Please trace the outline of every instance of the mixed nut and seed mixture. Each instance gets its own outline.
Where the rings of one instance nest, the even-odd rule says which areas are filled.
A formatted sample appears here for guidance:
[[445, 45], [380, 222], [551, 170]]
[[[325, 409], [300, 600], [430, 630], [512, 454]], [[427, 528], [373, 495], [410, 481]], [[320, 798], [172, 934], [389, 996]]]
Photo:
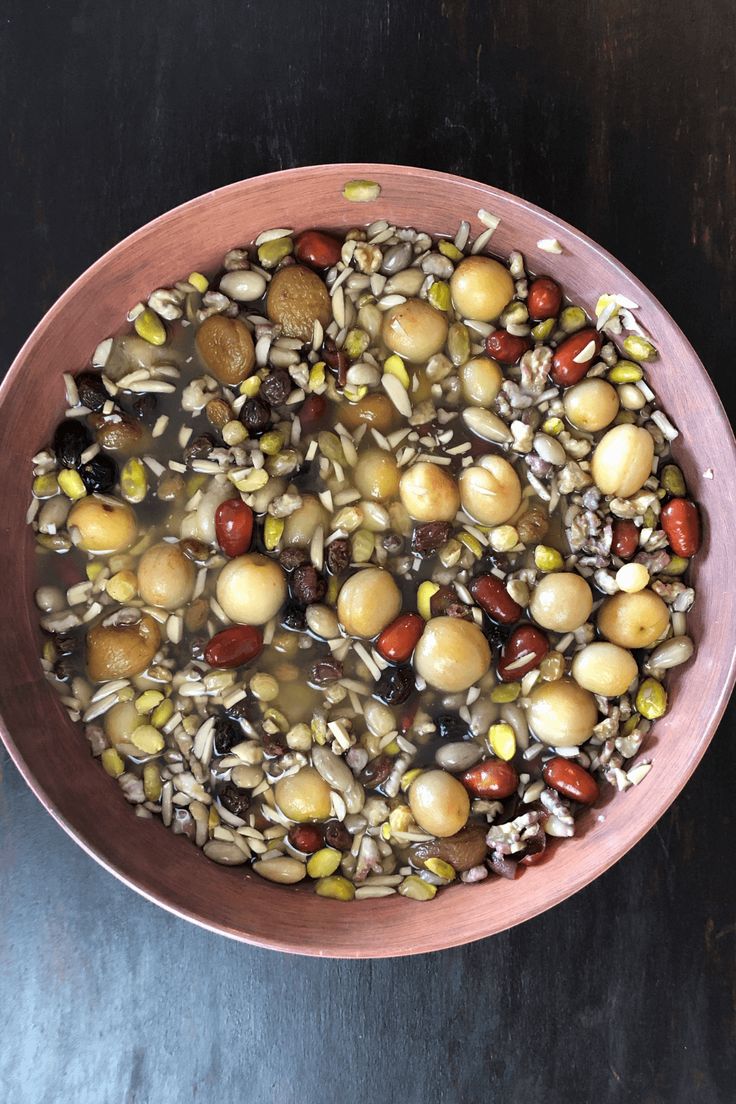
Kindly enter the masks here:
[[669, 452], [677, 432], [658, 405], [641, 367], [658, 356], [623, 297], [603, 294], [591, 321], [551, 277], [529, 275], [518, 251], [501, 261], [484, 252], [498, 220], [481, 210], [485, 230], [473, 243], [465, 220], [453, 241], [379, 221], [343, 234], [275, 229], [228, 253], [214, 278], [196, 273], [136, 305], [128, 315], [133, 330], [99, 344], [89, 369], [64, 376], [68, 408], [50, 447], [35, 456], [30, 520], [36, 535], [44, 670], [73, 718], [82, 721], [93, 753], [141, 817], [157, 816], [219, 864], [244, 865], [276, 884], [312, 880], [318, 895], [344, 900], [400, 895], [426, 901], [447, 883], [507, 877], [543, 858], [548, 837], [572, 837], [577, 813], [597, 800], [602, 782], [622, 790], [643, 780], [652, 764], [639, 755], [651, 723], [667, 710], [663, 674], [693, 654], [685, 620], [695, 595], [683, 577], [700, 541], [698, 511]]

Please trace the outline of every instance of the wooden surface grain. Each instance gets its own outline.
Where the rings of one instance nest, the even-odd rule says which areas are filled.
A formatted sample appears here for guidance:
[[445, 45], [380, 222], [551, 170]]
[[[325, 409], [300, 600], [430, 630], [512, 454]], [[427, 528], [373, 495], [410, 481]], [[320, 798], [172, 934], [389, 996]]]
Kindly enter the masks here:
[[[480, 2], [406, 3], [373, 0], [361, 5], [279, 0], [263, 3], [79, 0], [72, 5], [6, 0], [0, 15], [0, 240], [3, 244], [0, 352], [6, 366], [27, 333], [71, 279], [121, 236], [177, 202], [244, 176], [290, 165], [354, 159], [416, 163], [484, 179], [548, 207], [599, 240], [650, 286], [693, 341], [733, 413], [734, 383], [730, 325], [736, 305], [736, 91], [732, 62], [736, 14], [729, 2], [612, 5], [572, 0], [563, 6]], [[732, 710], [704, 762], [674, 807], [628, 857], [580, 895], [522, 928], [470, 947], [416, 959], [367, 963], [312, 962], [253, 950], [204, 933], [155, 909], [106, 875], [55, 827], [4, 758], [0, 791], [0, 994], [4, 1011], [0, 1050], [0, 1097], [22, 1104], [51, 1101], [103, 1104], [236, 1098], [245, 1102], [524, 1101], [671, 1104], [725, 1102], [733, 1099], [735, 1015]]]

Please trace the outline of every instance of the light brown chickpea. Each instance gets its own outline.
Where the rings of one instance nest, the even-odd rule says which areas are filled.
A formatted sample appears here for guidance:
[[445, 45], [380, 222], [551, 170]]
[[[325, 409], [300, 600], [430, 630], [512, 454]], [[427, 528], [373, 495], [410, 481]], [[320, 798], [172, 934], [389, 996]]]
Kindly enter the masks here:
[[364, 498], [380, 501], [395, 498], [398, 493], [399, 485], [399, 472], [394, 454], [380, 448], [374, 448], [360, 453], [357, 466], [354, 471], [354, 478], [356, 487]]
[[593, 695], [570, 678], [563, 678], [555, 681], [538, 683], [531, 691], [527, 717], [530, 727], [541, 742], [554, 747], [578, 746], [590, 738], [598, 717], [597, 707]]
[[480, 458], [476, 465], [466, 468], [460, 476], [460, 495], [463, 508], [468, 515], [480, 523], [486, 525], [499, 525], [509, 520], [518, 509], [521, 501], [521, 486], [517, 473], [510, 463], [500, 455], [490, 454]]
[[106, 554], [122, 552], [128, 548], [135, 542], [137, 535], [137, 523], [135, 514], [131, 506], [112, 497], [94, 494], [80, 499], [72, 506], [67, 519], [68, 529], [76, 528], [79, 532], [81, 549], [94, 554]]
[[274, 797], [277, 805], [283, 814], [291, 820], [298, 822], [319, 821], [326, 820], [330, 815], [331, 809], [330, 788], [315, 768], [306, 766], [294, 774], [278, 780], [274, 787]]
[[649, 588], [633, 593], [620, 592], [606, 599], [598, 610], [598, 626], [601, 633], [607, 640], [623, 648], [639, 649], [649, 647], [659, 639], [667, 629], [669, 624], [669, 610], [663, 600]]
[[382, 568], [371, 567], [360, 570], [345, 581], [338, 595], [337, 610], [339, 620], [345, 632], [352, 636], [371, 639], [384, 629], [399, 613], [402, 601], [400, 592], [391, 574]]
[[610, 429], [598, 443], [591, 460], [591, 471], [596, 485], [605, 494], [628, 498], [639, 491], [651, 473], [655, 442], [646, 429], [629, 424], [621, 424]]
[[489, 408], [500, 391], [503, 381], [503, 377], [501, 369], [497, 362], [491, 358], [483, 356], [478, 356], [467, 361], [460, 367], [459, 372], [465, 401], [471, 405]]
[[216, 588], [217, 600], [228, 618], [237, 623], [257, 626], [265, 624], [277, 613], [286, 599], [287, 587], [283, 570], [275, 560], [258, 553], [249, 553], [230, 560], [220, 571]]
[[595, 432], [603, 429], [612, 423], [619, 410], [619, 398], [615, 388], [605, 380], [598, 378], [587, 378], [565, 391], [563, 400], [566, 416], [573, 426], [587, 432]]
[[637, 664], [630, 652], [612, 643], [596, 641], [583, 648], [574, 656], [571, 672], [573, 677], [579, 685], [592, 693], [608, 697], [616, 697], [626, 692], [637, 674]]
[[412, 814], [418, 825], [433, 836], [442, 837], [452, 836], [463, 828], [467, 821], [470, 810], [469, 796], [463, 785], [450, 774], [443, 770], [429, 770], [421, 774], [412, 784], [409, 790], [409, 803]]
[[366, 424], [384, 434], [389, 433], [397, 424], [399, 417], [398, 413], [388, 396], [379, 392], [370, 393], [354, 403], [344, 402], [340, 408], [340, 421], [348, 429], [358, 429], [362, 424]]
[[103, 723], [105, 733], [112, 746], [130, 741], [132, 733], [135, 729], [146, 723], [146, 719], [137, 710], [133, 701], [119, 702], [105, 713]]
[[537, 585], [532, 595], [529, 608], [534, 620], [545, 629], [564, 633], [574, 631], [582, 626], [587, 620], [592, 610], [593, 596], [589, 585], [583, 577], [573, 572], [564, 572], [560, 571], [545, 575]]
[[453, 520], [460, 506], [460, 493], [453, 477], [439, 465], [427, 462], [418, 462], [403, 472], [401, 477], [399, 491], [402, 503], [412, 518], [421, 522]]
[[146, 604], [173, 610], [185, 605], [191, 600], [196, 578], [194, 564], [182, 551], [177, 543], [160, 542], [148, 549], [141, 558], [138, 567], [138, 587], [140, 595]]
[[514, 295], [514, 282], [508, 270], [499, 262], [491, 258], [482, 256], [471, 256], [462, 261], [455, 270], [450, 282], [453, 304], [462, 317], [488, 322], [496, 320]]
[[317, 497], [313, 495], [306, 494], [302, 496], [302, 505], [286, 518], [283, 536], [283, 541], [286, 546], [308, 547], [318, 526], [322, 526], [326, 535], [329, 518], [327, 512]]
[[481, 679], [490, 669], [491, 655], [487, 639], [475, 622], [448, 616], [432, 618], [427, 624], [414, 652], [414, 664], [417, 674], [433, 687], [447, 693], [454, 693], [466, 690]]
[[390, 309], [385, 313], [382, 328], [382, 339], [389, 349], [412, 363], [421, 363], [425, 362], [444, 347], [448, 331], [447, 316], [421, 299], [409, 299], [403, 303]]

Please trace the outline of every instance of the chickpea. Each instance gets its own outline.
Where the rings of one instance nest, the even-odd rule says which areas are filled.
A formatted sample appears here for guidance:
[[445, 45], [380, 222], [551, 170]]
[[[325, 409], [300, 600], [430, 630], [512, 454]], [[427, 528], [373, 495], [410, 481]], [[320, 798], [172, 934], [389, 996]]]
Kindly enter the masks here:
[[468, 793], [459, 781], [446, 771], [437, 769], [424, 772], [413, 782], [409, 790], [409, 803], [414, 819], [423, 830], [436, 837], [446, 837], [453, 836], [465, 826], [470, 812], [470, 802]]
[[146, 723], [146, 718], [138, 712], [133, 702], [119, 702], [105, 713], [103, 723], [105, 733], [112, 745], [116, 746], [120, 743], [130, 742], [131, 736], [135, 729]]
[[621, 424], [610, 429], [599, 442], [592, 456], [591, 470], [595, 483], [604, 494], [628, 498], [639, 491], [651, 473], [654, 445], [653, 439], [646, 429], [629, 424]]
[[380, 501], [397, 497], [399, 487], [399, 473], [395, 457], [392, 453], [380, 448], [374, 448], [360, 454], [358, 464], [355, 469], [354, 474], [355, 485], [364, 498]]
[[142, 557], [138, 566], [138, 591], [146, 604], [173, 610], [188, 604], [193, 594], [196, 574], [193, 562], [185, 556], [178, 544], [161, 542], [148, 549]]
[[216, 588], [217, 600], [228, 618], [234, 622], [251, 625], [263, 625], [276, 614], [286, 599], [287, 589], [284, 573], [277, 562], [259, 553], [248, 553], [229, 561], [220, 571]]
[[339, 409], [340, 420], [346, 428], [354, 430], [359, 428], [362, 424], [366, 424], [384, 434], [388, 433], [397, 425], [398, 413], [387, 395], [377, 392], [367, 395], [355, 403], [344, 402]]
[[117, 553], [125, 550], [133, 544], [137, 536], [137, 523], [135, 513], [128, 504], [111, 497], [99, 495], [90, 495], [78, 500], [72, 507], [68, 516], [67, 525], [69, 529], [75, 528], [79, 530], [81, 550], [95, 554], [104, 554]]
[[289, 546], [308, 547], [314, 535], [315, 530], [321, 525], [326, 534], [329, 521], [328, 515], [322, 504], [315, 495], [302, 495], [302, 505], [286, 518], [283, 539], [284, 545]]
[[455, 270], [450, 282], [453, 304], [461, 316], [475, 320], [489, 322], [497, 319], [514, 294], [514, 282], [508, 270], [500, 263], [492, 258], [480, 256], [471, 256], [462, 261]]
[[330, 787], [315, 768], [307, 766], [292, 775], [280, 779], [274, 786], [274, 797], [277, 805], [283, 814], [291, 820], [298, 822], [323, 821], [330, 817], [331, 809]]
[[442, 350], [447, 339], [448, 323], [446, 315], [421, 299], [409, 299], [403, 303], [388, 310], [384, 315], [382, 327], [382, 339], [389, 349], [412, 363], [426, 362], [429, 358]]
[[529, 608], [534, 620], [545, 629], [564, 633], [574, 631], [582, 626], [587, 620], [592, 610], [593, 596], [589, 585], [583, 577], [573, 572], [560, 572], [552, 573], [543, 577], [536, 587], [532, 595]]
[[503, 377], [501, 369], [497, 362], [489, 357], [479, 356], [465, 362], [459, 370], [465, 402], [475, 406], [489, 407], [500, 391], [503, 381]]
[[453, 477], [441, 466], [427, 462], [418, 462], [403, 473], [400, 480], [399, 492], [403, 505], [414, 520], [422, 522], [454, 520], [460, 505], [460, 493]]
[[475, 622], [448, 616], [441, 616], [429, 620], [415, 649], [414, 664], [417, 674], [433, 687], [446, 693], [454, 693], [466, 690], [481, 679], [490, 669], [491, 655], [487, 639]]
[[517, 473], [510, 463], [500, 455], [489, 454], [480, 458], [476, 465], [466, 468], [460, 476], [460, 495], [463, 508], [468, 515], [483, 525], [499, 525], [509, 520], [516, 513], [521, 501], [521, 486]]
[[624, 648], [637, 649], [649, 647], [659, 639], [667, 629], [669, 624], [669, 610], [663, 600], [650, 589], [646, 589], [633, 593], [620, 592], [606, 599], [598, 610], [598, 627], [602, 635], [608, 640]]
[[161, 639], [159, 627], [150, 615], [143, 613], [138, 621], [131, 624], [98, 625], [90, 629], [87, 635], [87, 667], [91, 679], [96, 682], [120, 678], [128, 678], [141, 673], [149, 666], [160, 646]]
[[382, 568], [363, 568], [345, 581], [338, 595], [337, 610], [339, 620], [345, 632], [351, 636], [369, 639], [374, 637], [396, 617], [400, 611], [402, 602], [401, 595], [392, 575]]
[[541, 742], [554, 747], [578, 746], [590, 738], [598, 717], [597, 707], [593, 695], [568, 677], [556, 681], [539, 683], [531, 691], [527, 717], [530, 727]]
[[572, 676], [580, 686], [592, 693], [608, 697], [616, 697], [625, 693], [637, 674], [637, 664], [630, 652], [614, 644], [598, 641], [588, 645], [575, 655], [572, 665]]
[[583, 431], [594, 432], [601, 430], [611, 424], [619, 411], [619, 399], [615, 388], [605, 380], [598, 378], [586, 378], [565, 391], [563, 400], [566, 416], [573, 426]]

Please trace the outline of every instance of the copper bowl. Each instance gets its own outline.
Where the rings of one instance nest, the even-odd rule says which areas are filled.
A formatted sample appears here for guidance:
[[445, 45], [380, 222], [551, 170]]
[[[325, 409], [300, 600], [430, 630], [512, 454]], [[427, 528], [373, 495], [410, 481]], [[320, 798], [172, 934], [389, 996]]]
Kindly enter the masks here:
[[[684, 786], [712, 738], [733, 684], [736, 635], [736, 592], [726, 582], [731, 577], [736, 453], [731, 429], [711, 381], [686, 338], [656, 299], [612, 256], [574, 228], [529, 203], [483, 184], [419, 168], [354, 164], [295, 169], [240, 182], [198, 198], [158, 218], [116, 246], [84, 273], [48, 312], [20, 352], [0, 389], [0, 486], [4, 487], [2, 577], [5, 581], [0, 639], [0, 712], [6, 747], [31, 788], [59, 824], [104, 867], [150, 900], [209, 929], [261, 946], [310, 955], [362, 958], [420, 953], [458, 945], [500, 932], [553, 906], [591, 882], [627, 852], [656, 822]], [[319, 898], [311, 892], [273, 886], [243, 871], [215, 866], [186, 840], [164, 830], [158, 822], [136, 819], [114, 782], [105, 776], [39, 670], [40, 637], [34, 604], [34, 543], [24, 520], [29, 498], [30, 457], [48, 441], [63, 409], [62, 371], [81, 371], [101, 338], [120, 329], [126, 309], [155, 287], [168, 285], [193, 269], [216, 269], [224, 252], [272, 225], [345, 227], [380, 218], [452, 236], [461, 218], [470, 218], [474, 235], [483, 230], [475, 215], [481, 206], [501, 217], [491, 248], [501, 256], [513, 248], [523, 251], [530, 270], [554, 275], [573, 299], [592, 311], [599, 292], [623, 292], [642, 307], [638, 313], [661, 353], [649, 376], [665, 408], [682, 432], [674, 450], [691, 490], [703, 507], [706, 541], [693, 569], [698, 595], [689, 626], [698, 646], [694, 658], [670, 680], [671, 707], [645, 748], [655, 767], [643, 783], [585, 814], [579, 833], [512, 882], [492, 877], [480, 885], [450, 887], [428, 905], [396, 897], [346, 905]], [[357, 206], [341, 198], [343, 182], [360, 177], [379, 181], [383, 191], [376, 202]], [[540, 251], [538, 241], [557, 237], [565, 251], [559, 256]]]

